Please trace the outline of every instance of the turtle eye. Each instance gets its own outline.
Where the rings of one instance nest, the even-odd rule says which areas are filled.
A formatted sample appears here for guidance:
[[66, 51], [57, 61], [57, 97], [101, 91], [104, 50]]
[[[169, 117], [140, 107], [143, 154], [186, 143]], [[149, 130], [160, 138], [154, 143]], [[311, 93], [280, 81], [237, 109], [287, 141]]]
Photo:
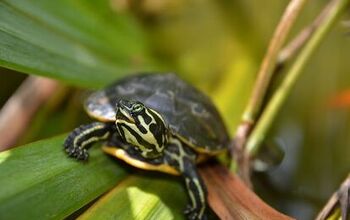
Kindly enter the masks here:
[[132, 111], [136, 113], [137, 112], [139, 112], [143, 110], [143, 105], [141, 104], [135, 104], [134, 106], [133, 104]]

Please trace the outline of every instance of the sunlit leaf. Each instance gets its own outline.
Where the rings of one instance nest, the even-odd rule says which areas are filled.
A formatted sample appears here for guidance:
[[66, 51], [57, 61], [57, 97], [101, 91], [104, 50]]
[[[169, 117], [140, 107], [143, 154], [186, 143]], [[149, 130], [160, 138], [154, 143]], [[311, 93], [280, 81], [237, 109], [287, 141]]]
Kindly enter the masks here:
[[81, 163], [67, 157], [62, 149], [63, 136], [57, 137], [37, 142], [0, 153], [0, 219], [61, 219], [69, 215], [93, 200], [109, 189], [116, 185], [127, 173], [117, 163], [107, 156], [103, 155], [102, 151], [98, 148], [92, 149], [88, 163]]
[[123, 181], [123, 182], [102, 198], [83, 214], [79, 219], [151, 219], [184, 219], [183, 210], [186, 204], [186, 193], [179, 183], [173, 179], [165, 178], [161, 175], [155, 177], [139, 175], [137, 176], [130, 176]]

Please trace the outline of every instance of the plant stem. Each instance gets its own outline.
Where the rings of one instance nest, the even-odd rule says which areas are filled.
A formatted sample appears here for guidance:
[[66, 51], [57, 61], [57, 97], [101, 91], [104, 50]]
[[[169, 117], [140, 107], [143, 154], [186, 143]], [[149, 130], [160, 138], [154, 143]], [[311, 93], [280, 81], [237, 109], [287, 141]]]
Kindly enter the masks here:
[[350, 214], [350, 173], [348, 176], [343, 182], [339, 188], [330, 198], [327, 203], [321, 211], [316, 218], [316, 220], [333, 219], [339, 219], [341, 216], [341, 219], [347, 219]]
[[0, 111], [0, 152], [11, 147], [18, 141], [18, 139], [29, 125], [32, 117], [39, 109], [61, 86], [57, 81], [47, 78], [41, 77], [29, 76], [21, 85], [5, 104]]
[[247, 142], [246, 151], [250, 156], [254, 156], [258, 150], [258, 149], [271, 125], [273, 120], [276, 116], [279, 110], [286, 99], [296, 81], [300, 75], [304, 67], [307, 62], [311, 57], [313, 53], [330, 29], [337, 19], [337, 18], [345, 8], [349, 0], [333, 0], [334, 4], [328, 15], [301, 51], [299, 55], [296, 59], [290, 70], [288, 71], [284, 80], [274, 94], [268, 104], [255, 128], [252, 132]]
[[325, 17], [329, 14], [329, 11], [333, 6], [335, 2], [334, 1], [330, 1], [323, 9], [321, 12], [311, 24], [306, 27], [289, 43], [281, 50], [278, 56], [278, 61], [277, 66], [282, 66], [287, 62], [293, 57], [294, 57], [296, 53], [300, 51], [300, 48], [302, 48], [314, 32], [323, 21]]
[[243, 115], [243, 122], [253, 122], [257, 116], [260, 110], [265, 94], [273, 73], [276, 63], [279, 52], [283, 45], [296, 19], [304, 5], [307, 0], [291, 0], [284, 13], [275, 31], [266, 54], [260, 68], [257, 79], [255, 83], [251, 98], [249, 102]]
[[257, 116], [261, 110], [262, 103], [275, 68], [277, 63], [277, 59], [280, 51], [296, 19], [307, 0], [291, 0], [284, 12], [284, 13], [274, 33], [265, 56], [259, 70], [257, 79], [253, 88], [253, 91], [242, 117], [242, 121], [238, 127], [234, 139], [231, 144], [232, 156], [237, 163], [239, 168], [238, 172], [244, 182], [250, 186], [249, 169], [250, 171], [249, 160], [244, 152], [244, 148], [249, 134], [256, 120]]

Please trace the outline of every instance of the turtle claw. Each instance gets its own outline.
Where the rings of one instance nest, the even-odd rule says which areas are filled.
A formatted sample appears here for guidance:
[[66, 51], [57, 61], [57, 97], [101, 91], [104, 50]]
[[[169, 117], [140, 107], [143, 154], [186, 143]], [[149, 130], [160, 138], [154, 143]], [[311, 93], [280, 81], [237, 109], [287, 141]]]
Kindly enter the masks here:
[[87, 160], [89, 156], [89, 155], [86, 149], [78, 148], [66, 148], [65, 150], [69, 157], [72, 157], [78, 160]]
[[185, 209], [184, 208], [184, 213], [186, 216], [193, 212], [194, 208], [190, 205], [187, 205]]
[[89, 156], [89, 155], [86, 149], [79, 149], [79, 151], [77, 155], [76, 159], [81, 160], [87, 160]]

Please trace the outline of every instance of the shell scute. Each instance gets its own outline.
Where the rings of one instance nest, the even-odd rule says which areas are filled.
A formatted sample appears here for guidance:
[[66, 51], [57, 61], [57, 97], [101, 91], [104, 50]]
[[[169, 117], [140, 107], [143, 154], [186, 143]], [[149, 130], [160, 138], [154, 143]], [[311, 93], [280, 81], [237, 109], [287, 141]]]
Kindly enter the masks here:
[[180, 139], [199, 152], [210, 153], [226, 149], [228, 145], [229, 137], [223, 121], [219, 113], [209, 97], [171, 73], [164, 74], [146, 74], [130, 76], [116, 82], [105, 89], [93, 93], [87, 100], [85, 104], [85, 108], [89, 115], [101, 121], [114, 121], [115, 117], [115, 110], [116, 105], [121, 98], [143, 102], [146, 106], [154, 109], [162, 115], [174, 135], [178, 136]]

